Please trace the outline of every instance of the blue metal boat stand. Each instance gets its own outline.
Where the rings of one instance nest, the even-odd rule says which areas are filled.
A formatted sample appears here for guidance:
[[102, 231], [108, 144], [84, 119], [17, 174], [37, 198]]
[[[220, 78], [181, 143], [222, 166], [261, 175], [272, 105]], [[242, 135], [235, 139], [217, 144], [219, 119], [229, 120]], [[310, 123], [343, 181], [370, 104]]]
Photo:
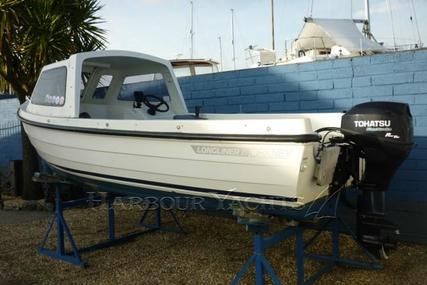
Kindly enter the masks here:
[[[269, 276], [273, 284], [277, 285], [282, 284], [280, 280], [265, 255], [265, 250], [270, 247], [274, 246], [295, 235], [295, 249], [297, 280], [298, 285], [312, 284], [324, 274], [330, 272], [334, 265], [343, 265], [360, 268], [371, 269], [382, 269], [376, 258], [361, 245], [357, 243], [360, 248], [364, 251], [369, 261], [358, 261], [340, 258], [340, 231], [344, 229], [346, 234], [350, 234], [356, 242], [358, 241], [351, 230], [340, 218], [336, 217], [328, 220], [320, 226], [317, 226], [317, 233], [306, 243], [304, 243], [304, 231], [307, 229], [313, 229], [313, 224], [301, 222], [286, 228], [268, 237], [265, 235], [269, 228], [269, 224], [259, 221], [255, 221], [250, 219], [238, 218], [238, 222], [246, 226], [247, 230], [252, 233], [253, 241], [253, 254], [244, 264], [230, 284], [237, 285], [253, 264], [255, 267], [255, 279], [257, 285], [263, 285], [265, 281], [265, 275]], [[332, 255], [323, 255], [312, 253], [304, 253], [323, 231], [330, 231], [332, 239]], [[304, 268], [304, 261], [305, 257], [314, 259], [326, 262], [326, 265], [317, 272], [306, 279]]]
[[[44, 237], [38, 250], [40, 254], [72, 264], [81, 267], [85, 267], [87, 263], [83, 261], [80, 254], [85, 252], [89, 252], [121, 244], [128, 242], [145, 233], [161, 230], [171, 231], [170, 228], [163, 229], [161, 217], [161, 209], [158, 205], [155, 215], [156, 224], [146, 226], [143, 222], [148, 213], [149, 209], [145, 211], [141, 222], [147, 229], [143, 230], [139, 230], [127, 234], [121, 237], [116, 237], [115, 224], [115, 218], [114, 201], [117, 196], [109, 194], [103, 199], [96, 195], [91, 195], [91, 197], [83, 198], [66, 202], [62, 201], [61, 193], [66, 185], [70, 185], [71, 183], [56, 176], [45, 174], [35, 173], [33, 179], [35, 182], [46, 183], [53, 185], [55, 189], [55, 211], [49, 223]], [[71, 231], [64, 217], [63, 213], [64, 209], [71, 208], [87, 204], [99, 204], [106, 199], [108, 219], [108, 240], [85, 248], [78, 248]], [[46, 246], [52, 231], [55, 223], [56, 225], [56, 249], [48, 249]], [[174, 213], [170, 212], [178, 229], [174, 232], [184, 232]], [[65, 249], [66, 239], [70, 245], [71, 251]]]
[[3, 210], [4, 208], [4, 199], [3, 201], [2, 196], [0, 192], [0, 210]]
[[[175, 227], [167, 227], [162, 225], [162, 214], [161, 216], [162, 211], [161, 206], [157, 203], [151, 203], [144, 211], [144, 212], [140, 220], [139, 225], [144, 227], [148, 229], [163, 231], [169, 232], [186, 233], [182, 226], [179, 222], [175, 214], [172, 209], [167, 210], [167, 211], [171, 217], [175, 225]], [[150, 211], [155, 211], [155, 222], [152, 224], [146, 223], [145, 221]]]

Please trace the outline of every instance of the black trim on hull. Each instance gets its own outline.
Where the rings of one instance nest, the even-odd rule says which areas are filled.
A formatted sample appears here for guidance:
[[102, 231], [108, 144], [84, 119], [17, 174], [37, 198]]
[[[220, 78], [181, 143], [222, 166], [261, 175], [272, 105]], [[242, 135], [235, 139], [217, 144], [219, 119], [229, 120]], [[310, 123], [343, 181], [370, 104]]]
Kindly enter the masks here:
[[256, 142], [287, 142], [302, 143], [317, 142], [321, 139], [318, 134], [281, 135], [265, 135], [243, 134], [209, 134], [187, 133], [157, 132], [134, 131], [116, 130], [93, 128], [76, 127], [68, 126], [62, 126], [50, 124], [31, 121], [20, 116], [19, 111], [18, 112], [18, 119], [29, 125], [51, 129], [55, 129], [59, 130], [95, 134], [121, 136], [143, 137], [148, 138], [173, 139], [182, 140], [197, 140], [220, 141], [233, 141]]
[[279, 201], [296, 202], [299, 200], [294, 197], [287, 197], [270, 195], [254, 194], [239, 192], [235, 192], [213, 189], [173, 184], [161, 182], [143, 180], [137, 179], [118, 176], [114, 176], [105, 174], [89, 172], [80, 170], [72, 169], [60, 166], [54, 164], [50, 164], [54, 167], [67, 172], [72, 172], [90, 176], [119, 181], [129, 182], [141, 184], [168, 188], [172, 189], [176, 189], [190, 191], [201, 193], [206, 193], [222, 195], [238, 197], [249, 198], [253, 198], [271, 200]]

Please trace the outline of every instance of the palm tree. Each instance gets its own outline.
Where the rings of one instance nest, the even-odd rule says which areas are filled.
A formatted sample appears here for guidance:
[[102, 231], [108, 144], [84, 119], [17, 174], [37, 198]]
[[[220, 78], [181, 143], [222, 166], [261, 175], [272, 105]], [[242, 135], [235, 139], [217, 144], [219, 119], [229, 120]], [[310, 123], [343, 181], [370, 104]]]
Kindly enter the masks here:
[[10, 89], [9, 87], [9, 83], [0, 76], [0, 95], [9, 93]]
[[97, 26], [101, 21], [100, 17], [96, 15], [102, 7], [98, 4], [98, 0], [1, 0], [0, 5], [0, 75], [11, 84], [21, 103], [25, 101], [25, 96], [31, 93], [41, 68], [48, 63], [64, 59], [74, 53], [104, 48], [105, 39], [103, 30]]
[[[44, 65], [66, 58], [75, 53], [105, 48], [105, 31], [97, 26], [103, 20], [97, 15], [102, 7], [97, 0], [0, 0], [0, 76], [10, 84], [21, 103], [25, 102], [25, 96], [30, 95], [35, 85], [39, 72]], [[41, 197], [41, 191], [31, 180], [31, 176], [38, 168], [37, 154], [23, 131], [23, 168], [24, 175], [23, 179], [24, 191], [23, 196], [27, 199], [37, 199]]]

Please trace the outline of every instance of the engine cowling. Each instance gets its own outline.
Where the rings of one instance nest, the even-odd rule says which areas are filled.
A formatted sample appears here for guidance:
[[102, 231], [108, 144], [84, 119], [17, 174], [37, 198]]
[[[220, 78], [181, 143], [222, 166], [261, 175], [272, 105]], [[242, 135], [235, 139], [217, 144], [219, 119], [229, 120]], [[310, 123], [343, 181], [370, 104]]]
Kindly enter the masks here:
[[386, 191], [393, 176], [398, 168], [407, 157], [413, 145], [413, 135], [412, 118], [408, 104], [391, 102], [369, 102], [357, 105], [343, 115], [341, 125], [342, 132], [347, 140], [354, 142], [360, 150], [360, 156], [365, 159], [366, 163], [365, 174], [361, 182], [360, 187], [370, 191]]
[[359, 178], [357, 173], [352, 173], [352, 177], [357, 177], [357, 188], [360, 190], [357, 205], [356, 227], [358, 240], [366, 246], [372, 253], [377, 254], [395, 246], [395, 235], [399, 230], [385, 218], [385, 193], [396, 171], [407, 157], [413, 146], [413, 133], [412, 118], [408, 104], [389, 102], [368, 102], [356, 106], [342, 116], [341, 131], [345, 138], [352, 146], [352, 161], [357, 164], [360, 158], [364, 159], [364, 174]]

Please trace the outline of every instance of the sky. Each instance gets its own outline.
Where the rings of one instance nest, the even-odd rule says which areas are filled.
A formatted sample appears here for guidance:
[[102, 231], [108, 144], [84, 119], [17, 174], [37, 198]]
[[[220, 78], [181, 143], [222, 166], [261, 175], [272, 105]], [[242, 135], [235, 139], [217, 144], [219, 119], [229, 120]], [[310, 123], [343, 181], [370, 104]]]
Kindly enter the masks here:
[[[168, 59], [190, 57], [190, 38], [191, 16], [190, 0], [99, 0], [103, 7], [99, 13], [104, 20], [100, 26], [107, 30], [108, 49], [116, 49], [137, 51]], [[236, 60], [238, 69], [250, 66], [247, 49], [250, 44], [260, 48], [272, 48], [271, 27], [271, 0], [193, 0], [194, 8], [194, 58], [211, 58], [220, 62], [220, 51], [219, 38], [221, 36], [223, 60], [223, 70], [232, 69], [231, 18], [231, 9], [234, 9], [234, 21]], [[278, 57], [283, 56], [286, 41], [290, 47], [290, 42], [297, 37], [304, 24], [303, 19], [311, 14], [316, 18], [364, 18], [364, 0], [313, 0], [313, 10], [310, 9], [312, 0], [274, 0], [275, 20], [275, 41]], [[413, 14], [410, 4], [413, 1], [422, 41], [427, 47], [427, 0], [390, 0], [391, 14], [386, 0], [371, 0], [371, 28], [375, 37], [387, 45], [393, 45], [393, 26], [398, 44], [415, 43], [418, 39], [415, 23], [409, 19]]]

